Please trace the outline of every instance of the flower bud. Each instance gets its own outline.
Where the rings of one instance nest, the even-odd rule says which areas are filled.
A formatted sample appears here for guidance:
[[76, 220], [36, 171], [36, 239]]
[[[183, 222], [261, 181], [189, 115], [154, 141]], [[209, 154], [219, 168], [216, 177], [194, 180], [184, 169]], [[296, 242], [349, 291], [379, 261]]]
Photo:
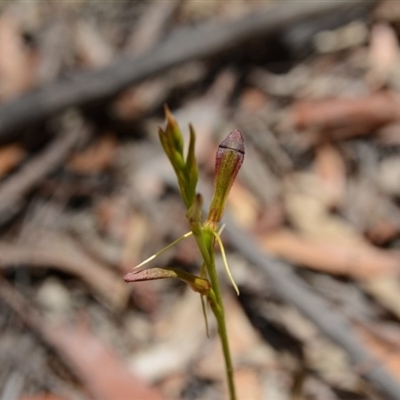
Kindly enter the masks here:
[[135, 282], [155, 280], [173, 278], [179, 279], [189, 285], [194, 291], [199, 293], [202, 295], [207, 295], [211, 289], [211, 285], [208, 280], [203, 278], [181, 270], [172, 268], [151, 268], [143, 270], [131, 272], [125, 275], [124, 278], [125, 282], [131, 283]]
[[228, 135], [226, 139], [222, 141], [218, 148], [216, 156], [215, 172], [214, 193], [206, 223], [208, 225], [215, 229], [222, 218], [224, 211], [228, 195], [232, 185], [243, 162], [244, 158], [244, 141], [242, 133], [238, 130], [234, 130]]

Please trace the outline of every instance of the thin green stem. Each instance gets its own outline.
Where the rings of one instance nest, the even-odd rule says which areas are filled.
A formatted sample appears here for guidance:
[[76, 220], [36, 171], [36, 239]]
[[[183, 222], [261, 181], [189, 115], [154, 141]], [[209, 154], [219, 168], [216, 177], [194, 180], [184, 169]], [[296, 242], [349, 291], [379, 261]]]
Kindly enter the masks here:
[[219, 335], [223, 352], [226, 370], [229, 392], [230, 396], [230, 400], [236, 400], [236, 393], [233, 374], [233, 365], [230, 352], [227, 330], [225, 320], [225, 315], [221, 289], [215, 265], [215, 253], [214, 249], [215, 237], [212, 231], [204, 228], [203, 235], [204, 241], [209, 253], [209, 263], [206, 263], [207, 271], [211, 282], [212, 290], [212, 296], [214, 300], [209, 302], [216, 319], [218, 327]]

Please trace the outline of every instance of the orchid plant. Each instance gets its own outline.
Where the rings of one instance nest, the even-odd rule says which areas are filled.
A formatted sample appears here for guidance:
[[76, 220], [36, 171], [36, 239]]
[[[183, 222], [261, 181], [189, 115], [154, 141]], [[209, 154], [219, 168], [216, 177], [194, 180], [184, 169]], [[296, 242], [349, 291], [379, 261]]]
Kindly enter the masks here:
[[[244, 141], [240, 130], [234, 130], [219, 145], [216, 156], [214, 190], [213, 196], [207, 217], [203, 223], [202, 216], [202, 195], [196, 192], [196, 187], [198, 179], [198, 168], [195, 156], [195, 131], [190, 124], [190, 139], [186, 158], [183, 150], [184, 146], [182, 134], [175, 118], [166, 106], [165, 111], [167, 124], [165, 129], [159, 128], [159, 137], [164, 150], [176, 174], [181, 196], [187, 209], [186, 216], [188, 220], [190, 231], [141, 263], [134, 268], [133, 272], [128, 273], [124, 278], [126, 282], [134, 282], [170, 278], [176, 278], [185, 282], [196, 292], [200, 294], [208, 333], [208, 327], [204, 299], [208, 303], [216, 319], [225, 362], [230, 399], [236, 400], [235, 388], [233, 374], [233, 367], [229, 347], [222, 294], [215, 263], [215, 242], [218, 243], [225, 268], [235, 290], [239, 295], [239, 290], [230, 272], [227, 261], [223, 244], [220, 236], [221, 232], [219, 225], [223, 215], [230, 189], [244, 160]], [[203, 260], [199, 275], [195, 275], [179, 269], [169, 268], [143, 268], [151, 261], [181, 241], [191, 236], [194, 237]]]

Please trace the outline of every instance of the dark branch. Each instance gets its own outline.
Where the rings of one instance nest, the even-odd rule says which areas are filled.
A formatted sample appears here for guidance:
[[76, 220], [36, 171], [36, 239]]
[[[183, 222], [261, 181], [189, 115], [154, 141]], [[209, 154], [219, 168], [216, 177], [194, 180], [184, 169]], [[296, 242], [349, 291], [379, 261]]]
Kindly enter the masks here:
[[81, 106], [97, 100], [104, 100], [114, 96], [128, 86], [153, 76], [182, 63], [193, 60], [213, 56], [224, 50], [230, 49], [258, 37], [266, 37], [296, 22], [326, 14], [349, 7], [356, 7], [369, 8], [375, 2], [367, 0], [356, 5], [334, 0], [328, 0], [319, 2], [279, 3], [237, 20], [224, 23], [208, 23], [195, 27], [177, 29], [173, 34], [149, 52], [140, 57], [122, 58], [109, 67], [101, 70], [76, 73], [68, 79], [61, 80], [31, 92], [15, 100], [0, 107], [0, 139], [5, 139], [10, 133], [62, 110], [72, 105]]

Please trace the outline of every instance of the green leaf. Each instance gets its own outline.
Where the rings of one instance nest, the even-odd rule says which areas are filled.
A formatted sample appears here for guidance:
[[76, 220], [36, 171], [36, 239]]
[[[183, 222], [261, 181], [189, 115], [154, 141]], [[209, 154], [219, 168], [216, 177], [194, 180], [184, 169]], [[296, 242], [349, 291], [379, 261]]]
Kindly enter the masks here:
[[176, 150], [181, 154], [183, 154], [183, 138], [178, 124], [175, 118], [171, 112], [170, 111], [167, 105], [165, 105], [164, 108], [165, 115], [167, 120], [167, 125], [166, 130], [167, 134], [171, 141], [171, 143]]
[[190, 139], [187, 157], [186, 160], [186, 169], [189, 181], [190, 198], [194, 201], [196, 191], [196, 187], [198, 179], [198, 168], [196, 159], [195, 154], [195, 138], [196, 138], [194, 129], [193, 129], [192, 125], [189, 125], [190, 133]]

